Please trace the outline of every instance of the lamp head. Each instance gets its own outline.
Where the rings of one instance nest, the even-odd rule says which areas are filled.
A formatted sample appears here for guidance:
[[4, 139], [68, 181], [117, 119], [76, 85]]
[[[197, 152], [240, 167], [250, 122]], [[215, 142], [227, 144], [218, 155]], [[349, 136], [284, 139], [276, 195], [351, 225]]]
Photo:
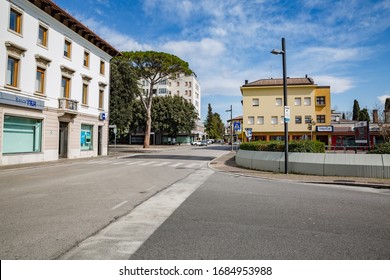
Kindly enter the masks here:
[[284, 52], [280, 50], [276, 49], [274, 49], [270, 52], [275, 55], [284, 54]]

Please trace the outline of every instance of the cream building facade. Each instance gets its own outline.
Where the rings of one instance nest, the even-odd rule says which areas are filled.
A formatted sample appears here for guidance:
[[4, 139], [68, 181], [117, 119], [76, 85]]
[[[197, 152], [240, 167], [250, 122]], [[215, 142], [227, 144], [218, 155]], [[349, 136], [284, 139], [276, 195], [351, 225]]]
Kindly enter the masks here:
[[56, 160], [62, 157], [69, 158], [90, 157], [107, 154], [109, 93], [109, 70], [111, 57], [121, 54], [97, 35], [51, 1], [47, 0], [0, 0], [0, 66], [0, 164], [5, 165]]
[[[318, 86], [311, 77], [306, 77], [302, 78], [287, 78], [287, 86], [288, 98], [287, 103], [290, 108], [289, 135], [289, 140], [310, 139], [319, 140], [328, 144], [331, 140], [332, 127], [330, 126], [331, 120], [331, 111], [330, 86]], [[264, 79], [249, 83], [247, 82], [241, 88], [243, 107], [243, 133], [248, 129], [252, 130], [252, 140], [260, 140], [267, 141], [284, 139], [284, 112], [283, 89], [283, 79]], [[248, 138], [244, 137], [243, 141], [248, 141]]]

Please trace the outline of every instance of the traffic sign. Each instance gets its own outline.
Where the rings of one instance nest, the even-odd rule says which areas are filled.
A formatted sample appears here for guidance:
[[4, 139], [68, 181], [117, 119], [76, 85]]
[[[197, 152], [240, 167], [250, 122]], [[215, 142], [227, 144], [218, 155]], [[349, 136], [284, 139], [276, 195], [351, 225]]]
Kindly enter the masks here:
[[234, 131], [240, 132], [241, 130], [241, 123], [239, 122], [234, 122], [233, 128], [234, 126]]
[[284, 106], [284, 122], [287, 123], [290, 121], [290, 106]]

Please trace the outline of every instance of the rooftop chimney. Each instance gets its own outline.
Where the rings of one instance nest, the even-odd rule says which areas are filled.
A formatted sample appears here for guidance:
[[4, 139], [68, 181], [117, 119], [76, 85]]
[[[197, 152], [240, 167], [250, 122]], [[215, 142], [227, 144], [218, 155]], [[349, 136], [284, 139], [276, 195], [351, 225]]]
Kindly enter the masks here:
[[373, 123], [378, 124], [379, 123], [379, 119], [378, 110], [373, 110]]
[[245, 80], [245, 84], [248, 84], [248, 80]]

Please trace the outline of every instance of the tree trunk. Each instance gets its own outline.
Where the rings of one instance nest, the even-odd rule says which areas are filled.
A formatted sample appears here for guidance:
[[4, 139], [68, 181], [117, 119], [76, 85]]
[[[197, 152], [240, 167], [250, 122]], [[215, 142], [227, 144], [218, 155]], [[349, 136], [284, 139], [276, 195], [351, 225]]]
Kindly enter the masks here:
[[152, 110], [153, 90], [153, 85], [151, 82], [149, 95], [146, 100], [146, 125], [145, 130], [144, 149], [149, 148], [150, 144], [150, 134], [152, 130]]

